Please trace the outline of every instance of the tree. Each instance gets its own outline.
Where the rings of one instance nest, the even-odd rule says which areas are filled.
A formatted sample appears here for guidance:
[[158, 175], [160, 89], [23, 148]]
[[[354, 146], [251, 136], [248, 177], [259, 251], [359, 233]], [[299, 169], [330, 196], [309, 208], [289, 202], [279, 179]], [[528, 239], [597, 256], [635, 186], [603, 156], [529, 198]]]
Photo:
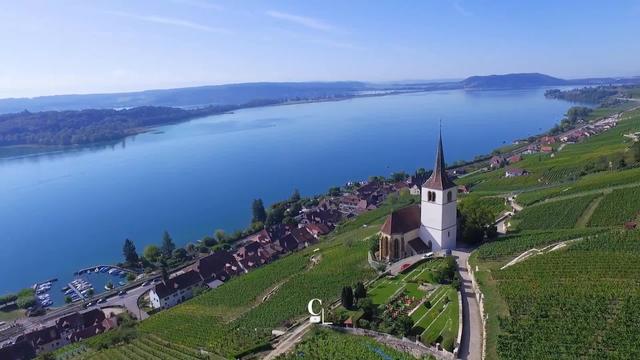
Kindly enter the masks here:
[[153, 263], [157, 261], [161, 254], [160, 250], [157, 246], [152, 244], [145, 247], [143, 254], [144, 258], [148, 260], [149, 262]]
[[129, 265], [133, 265], [137, 264], [139, 260], [135, 245], [134, 245], [133, 241], [127, 238], [124, 243], [123, 248], [123, 253], [125, 260]]
[[461, 216], [459, 221], [461, 237], [462, 241], [471, 244], [475, 244], [480, 242], [488, 235], [494, 235], [490, 228], [494, 223], [496, 215], [493, 211], [483, 204], [476, 198], [468, 198], [460, 203], [459, 211]]
[[635, 142], [631, 147], [632, 155], [633, 153], [633, 158], [636, 163], [640, 162], [640, 142]]
[[176, 247], [169, 233], [165, 230], [163, 234], [163, 239], [161, 248], [162, 252], [163, 255], [168, 258], [171, 257], [172, 253]]
[[369, 250], [373, 256], [379, 249], [380, 234], [376, 234], [372, 236], [371, 236], [369, 240]]
[[406, 178], [409, 176], [404, 172], [396, 172], [391, 175], [391, 180], [394, 182], [398, 182], [406, 180]]
[[173, 258], [177, 259], [177, 260], [182, 262], [182, 261], [186, 260], [187, 256], [187, 251], [183, 248], [177, 248], [179, 249], [175, 249], [172, 254]]
[[338, 187], [331, 187], [330, 189], [329, 187], [328, 194], [330, 196], [339, 196], [340, 194], [340, 188]]
[[366, 317], [371, 319], [372, 318], [376, 315], [378, 309], [377, 305], [374, 304], [370, 298], [361, 298], [357, 303], [358, 307], [363, 311]]
[[353, 291], [351, 287], [350, 286], [346, 286], [342, 288], [341, 300], [342, 306], [347, 309], [351, 309], [353, 306]]
[[252, 208], [253, 216], [252, 221], [253, 223], [258, 222], [265, 222], [267, 218], [267, 216], [263, 203], [262, 199], [256, 199], [253, 201]]
[[224, 242], [226, 238], [226, 235], [224, 231], [225, 230], [219, 229], [215, 231], [215, 238], [216, 238], [218, 242]]
[[271, 226], [282, 223], [284, 219], [285, 209], [286, 211], [285, 207], [280, 204], [275, 206], [274, 206], [267, 216], [266, 223], [267, 226]]
[[115, 288], [114, 287], [113, 283], [110, 281], [108, 281], [106, 285], [105, 284], [106, 288], [111, 289]]
[[358, 282], [355, 287], [354, 296], [356, 300], [360, 299], [364, 299], [367, 295], [366, 290], [362, 282]]
[[414, 322], [408, 315], [402, 314], [400, 315], [399, 315], [395, 322], [394, 327], [394, 333], [398, 335], [405, 336], [409, 335], [414, 325]]
[[299, 201], [301, 198], [301, 197], [300, 193], [298, 189], [294, 189], [294, 191], [290, 199], [290, 201], [295, 202]]
[[161, 261], [161, 273], [162, 279], [165, 284], [167, 284], [169, 280], [169, 275], [166, 262], [165, 262], [163, 258]]
[[217, 244], [219, 242], [214, 238], [213, 237], [206, 235], [208, 236], [203, 237], [202, 242], [205, 246], [210, 247], [211, 247]]

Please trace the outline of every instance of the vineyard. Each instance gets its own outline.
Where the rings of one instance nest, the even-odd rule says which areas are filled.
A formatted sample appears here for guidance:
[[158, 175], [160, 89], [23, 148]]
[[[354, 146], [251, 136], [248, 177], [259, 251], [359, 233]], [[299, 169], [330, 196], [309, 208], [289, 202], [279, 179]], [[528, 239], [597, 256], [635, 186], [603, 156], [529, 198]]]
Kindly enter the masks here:
[[587, 236], [591, 236], [603, 231], [599, 229], [564, 229], [566, 230], [546, 231], [524, 231], [518, 234], [506, 236], [485, 244], [480, 247], [473, 253], [472, 258], [476, 258], [480, 260], [489, 260], [494, 261], [503, 259], [508, 256], [514, 256], [532, 248], [540, 247], [567, 240], [579, 238]]
[[[306, 313], [306, 305], [309, 299], [320, 298], [326, 301], [334, 300], [344, 284], [354, 284], [358, 281], [365, 281], [375, 276], [366, 261], [367, 242], [359, 241], [377, 232], [377, 225], [345, 232], [333, 240], [318, 245], [322, 258], [319, 264], [311, 268], [307, 267], [312, 249], [305, 250], [231, 280], [215, 290], [151, 317], [140, 324], [140, 332], [157, 335], [167, 340], [193, 348], [203, 348], [226, 357], [231, 357], [253, 348], [264, 346], [270, 339], [272, 329], [287, 326], [291, 320]], [[277, 291], [262, 303], [262, 296], [277, 285]]]
[[589, 195], [560, 201], [556, 201], [525, 208], [524, 210], [516, 214], [513, 218], [514, 223], [517, 223], [517, 228], [522, 230], [539, 229], [549, 229], [570, 228], [574, 227], [578, 219], [589, 205], [598, 195]]
[[164, 360], [194, 360], [219, 359], [216, 357], [212, 357], [193, 349], [168, 342], [153, 336], [146, 336], [134, 340], [130, 343], [104, 350], [96, 351], [86, 347], [78, 347], [68, 351], [56, 357], [59, 360], [149, 360], [153, 359]]
[[316, 360], [332, 360], [336, 359], [351, 360], [379, 360], [383, 359], [406, 360], [414, 360], [415, 358], [411, 355], [394, 349], [379, 343], [373, 339], [368, 337], [342, 334], [335, 331], [327, 330], [317, 330], [310, 334], [298, 345], [292, 353], [278, 357], [278, 360], [313, 359]]
[[[490, 272], [493, 280], [497, 285], [498, 296], [508, 305], [508, 315], [499, 321], [500, 330], [497, 339], [497, 353], [500, 358], [512, 359], [567, 358], [640, 358], [640, 332], [636, 326], [640, 321], [640, 286], [637, 281], [640, 277], [640, 233], [635, 232], [601, 234], [596, 238], [587, 239], [574, 244], [568, 248], [532, 258], [503, 270]], [[487, 301], [494, 302], [498, 300], [488, 297]]]
[[592, 226], [608, 226], [621, 225], [628, 221], [633, 221], [637, 219], [640, 212], [640, 187], [629, 188], [616, 190], [606, 195], [593, 214], [589, 223]]

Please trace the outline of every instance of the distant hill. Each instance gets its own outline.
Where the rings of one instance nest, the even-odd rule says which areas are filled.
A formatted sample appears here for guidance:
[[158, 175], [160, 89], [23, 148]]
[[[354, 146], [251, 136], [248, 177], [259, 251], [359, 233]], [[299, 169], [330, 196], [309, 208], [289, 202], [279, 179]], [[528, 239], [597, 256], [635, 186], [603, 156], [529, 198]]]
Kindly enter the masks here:
[[247, 83], [168, 89], [121, 93], [74, 95], [60, 95], [29, 98], [18, 98], [0, 99], [0, 113], [6, 113], [19, 112], [24, 110], [33, 111], [65, 110], [126, 108], [142, 106], [161, 106], [191, 108], [212, 105], [245, 105], [254, 102], [266, 102], [270, 103], [287, 101], [341, 98], [354, 95], [357, 91], [366, 90], [367, 84], [359, 82], [289, 82], [277, 83], [263, 82], [261, 83]]
[[472, 76], [462, 81], [463, 88], [468, 89], [503, 89], [524, 88], [544, 86], [558, 86], [570, 84], [567, 80], [566, 80], [539, 73], [516, 73], [514, 74], [495, 75], [483, 76]]

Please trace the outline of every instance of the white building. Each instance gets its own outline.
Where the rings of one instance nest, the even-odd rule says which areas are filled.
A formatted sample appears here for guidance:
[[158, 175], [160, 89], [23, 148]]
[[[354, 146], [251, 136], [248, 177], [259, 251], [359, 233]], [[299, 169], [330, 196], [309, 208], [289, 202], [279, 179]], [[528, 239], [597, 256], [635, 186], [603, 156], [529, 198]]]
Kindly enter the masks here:
[[199, 273], [193, 270], [191, 270], [169, 279], [154, 286], [150, 291], [149, 295], [151, 304], [154, 309], [167, 309], [193, 297], [193, 289], [201, 284], [202, 279]]
[[379, 256], [380, 260], [393, 261], [416, 254], [447, 249], [452, 249], [456, 248], [457, 228], [457, 187], [449, 178], [445, 170], [444, 156], [441, 136], [440, 136], [436, 153], [436, 159], [433, 172], [429, 178], [422, 186], [420, 207], [416, 205], [395, 211], [388, 216], [380, 231]]

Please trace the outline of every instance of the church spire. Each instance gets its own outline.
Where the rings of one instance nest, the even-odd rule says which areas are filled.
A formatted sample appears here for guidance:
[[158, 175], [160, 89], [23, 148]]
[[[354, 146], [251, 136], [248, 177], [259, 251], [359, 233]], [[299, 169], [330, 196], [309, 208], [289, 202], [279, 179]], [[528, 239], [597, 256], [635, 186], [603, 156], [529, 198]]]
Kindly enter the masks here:
[[440, 190], [444, 190], [456, 186], [449, 178], [445, 170], [444, 152], [443, 151], [442, 140], [441, 123], [440, 128], [435, 162], [433, 172], [430, 177], [423, 185], [423, 187], [433, 189]]

